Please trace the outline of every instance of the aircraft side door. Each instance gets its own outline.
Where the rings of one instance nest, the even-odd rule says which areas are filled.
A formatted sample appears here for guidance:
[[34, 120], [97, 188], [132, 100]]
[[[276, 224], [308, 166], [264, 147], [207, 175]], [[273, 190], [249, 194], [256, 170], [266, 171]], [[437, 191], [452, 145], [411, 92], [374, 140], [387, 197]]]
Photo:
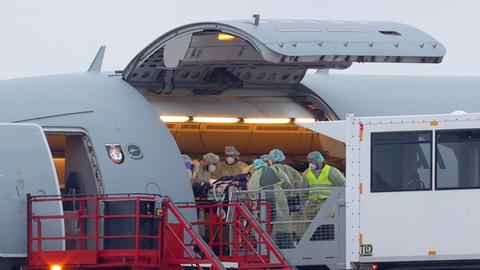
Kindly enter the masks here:
[[[0, 124], [0, 219], [0, 233], [2, 237], [0, 244], [0, 257], [25, 257], [27, 252], [27, 194], [36, 195], [59, 195], [60, 191], [51, 152], [42, 128], [35, 124]], [[32, 209], [35, 215], [63, 215], [61, 203], [57, 202], [48, 202], [40, 204]], [[42, 225], [43, 236], [64, 236], [64, 220], [51, 220]], [[64, 248], [64, 241], [45, 241], [42, 246], [44, 250], [59, 250]]]

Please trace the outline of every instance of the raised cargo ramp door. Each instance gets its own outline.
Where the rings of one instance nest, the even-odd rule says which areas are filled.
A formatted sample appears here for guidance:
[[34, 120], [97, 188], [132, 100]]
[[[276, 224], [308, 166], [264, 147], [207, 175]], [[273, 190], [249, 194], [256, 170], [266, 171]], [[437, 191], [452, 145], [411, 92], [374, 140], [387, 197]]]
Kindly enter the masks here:
[[[51, 153], [45, 136], [41, 127], [33, 124], [0, 124], [0, 198], [1, 202], [0, 213], [2, 220], [0, 227], [2, 238], [0, 242], [0, 257], [26, 257], [27, 251], [27, 194], [36, 195], [60, 195], [60, 190]], [[41, 225], [45, 236], [64, 236], [63, 220], [49, 220]], [[61, 204], [57, 202], [49, 202], [40, 209], [32, 209], [34, 215], [59, 215], [63, 213]], [[45, 250], [64, 248], [64, 241], [44, 241], [41, 247]]]
[[354, 62], [421, 63], [440, 63], [447, 52], [441, 43], [427, 34], [414, 28], [402, 24], [387, 22], [344, 22], [301, 20], [261, 20], [256, 24], [249, 20], [197, 23], [177, 28], [160, 37], [145, 48], [131, 61], [123, 73], [123, 78], [138, 89], [156, 93], [168, 93], [177, 88], [187, 88], [197, 90], [207, 90], [211, 95], [230, 88], [239, 88], [251, 86], [276, 87], [294, 85], [301, 81], [308, 68], [327, 69], [346, 69]]

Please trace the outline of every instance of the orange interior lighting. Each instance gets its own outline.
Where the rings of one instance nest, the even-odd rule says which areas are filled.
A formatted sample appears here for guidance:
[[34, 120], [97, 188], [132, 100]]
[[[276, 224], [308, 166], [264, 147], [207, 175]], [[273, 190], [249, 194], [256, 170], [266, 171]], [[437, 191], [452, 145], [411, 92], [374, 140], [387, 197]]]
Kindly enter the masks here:
[[224, 33], [219, 33], [218, 36], [218, 40], [223, 41], [232, 41], [236, 39], [236, 37], [232, 35]]
[[231, 117], [194, 117], [193, 120], [193, 122], [206, 123], [236, 123], [240, 121], [240, 119], [239, 118]]
[[172, 122], [185, 122], [189, 120], [190, 118], [187, 116], [160, 116], [160, 118], [163, 122], [167, 123]]
[[255, 124], [286, 124], [291, 122], [291, 119], [289, 118], [245, 118], [244, 121], [244, 123]]

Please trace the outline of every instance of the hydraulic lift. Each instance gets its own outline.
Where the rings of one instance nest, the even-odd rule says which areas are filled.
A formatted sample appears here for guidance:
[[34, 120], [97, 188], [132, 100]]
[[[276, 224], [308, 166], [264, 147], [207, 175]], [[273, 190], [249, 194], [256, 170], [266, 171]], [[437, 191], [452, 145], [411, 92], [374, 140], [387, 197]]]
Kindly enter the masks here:
[[[54, 196], [27, 196], [28, 216], [28, 260], [25, 269], [46, 269], [50, 270], [71, 269], [140, 269], [144, 270], [163, 269], [225, 269], [229, 268], [244, 269], [295, 269], [290, 266], [268, 234], [270, 220], [258, 221], [244, 204], [237, 202], [231, 202], [211, 204], [175, 204], [168, 198], [150, 194], [114, 194], [116, 195]], [[208, 219], [189, 223], [182, 213], [189, 211], [202, 211], [208, 214]], [[64, 211], [58, 214], [36, 215], [44, 207], [48, 207], [54, 204], [62, 204]], [[61, 231], [56, 235], [44, 234], [45, 228], [51, 227], [54, 222], [61, 222], [66, 231]]]

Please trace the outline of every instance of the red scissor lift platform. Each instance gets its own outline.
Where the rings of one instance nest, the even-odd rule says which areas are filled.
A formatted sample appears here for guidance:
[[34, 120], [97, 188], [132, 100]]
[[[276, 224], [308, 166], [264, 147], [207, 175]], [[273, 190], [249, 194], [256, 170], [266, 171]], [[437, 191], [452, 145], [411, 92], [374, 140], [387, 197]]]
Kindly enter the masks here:
[[[237, 202], [206, 204], [176, 204], [167, 198], [149, 194], [114, 194], [116, 195], [72, 196], [28, 196], [28, 261], [25, 269], [62, 269], [171, 269], [175, 270], [184, 268], [203, 269], [225, 269], [229, 268], [252, 269], [294, 269], [288, 263], [267, 233], [271, 220], [258, 221], [244, 204]], [[44, 206], [51, 207], [52, 203], [62, 204], [64, 209], [70, 210], [55, 214], [43, 215], [35, 214]], [[65, 229], [54, 235], [50, 232], [45, 235], [44, 228], [53, 221], [60, 221]], [[200, 214], [205, 217], [189, 224], [183, 213], [188, 213], [193, 216]]]

